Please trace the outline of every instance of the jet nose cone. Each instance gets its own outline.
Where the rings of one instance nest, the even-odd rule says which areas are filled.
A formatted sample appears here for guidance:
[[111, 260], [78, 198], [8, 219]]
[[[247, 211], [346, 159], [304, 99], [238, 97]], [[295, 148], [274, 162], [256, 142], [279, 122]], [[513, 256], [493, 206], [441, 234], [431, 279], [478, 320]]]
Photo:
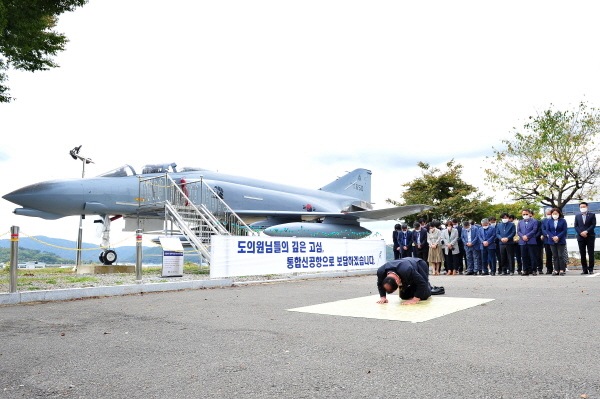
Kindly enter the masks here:
[[32, 196], [36, 196], [42, 194], [52, 186], [48, 183], [38, 183], [36, 184], [30, 185], [16, 190], [3, 196], [4, 199], [19, 205], [24, 206], [28, 203]]
[[82, 186], [80, 182], [76, 181], [61, 181], [57, 180], [33, 184], [16, 190], [3, 196], [3, 198], [7, 200], [23, 207], [46, 212], [62, 214], [71, 214], [67, 211], [79, 212], [83, 208], [82, 197]]

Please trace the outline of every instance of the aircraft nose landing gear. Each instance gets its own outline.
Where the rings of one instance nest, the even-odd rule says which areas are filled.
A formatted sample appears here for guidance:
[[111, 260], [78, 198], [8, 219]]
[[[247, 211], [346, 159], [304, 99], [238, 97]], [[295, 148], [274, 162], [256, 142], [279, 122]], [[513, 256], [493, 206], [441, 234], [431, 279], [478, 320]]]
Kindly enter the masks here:
[[99, 260], [105, 265], [112, 265], [117, 259], [117, 255], [115, 251], [113, 250], [104, 250], [99, 256]]

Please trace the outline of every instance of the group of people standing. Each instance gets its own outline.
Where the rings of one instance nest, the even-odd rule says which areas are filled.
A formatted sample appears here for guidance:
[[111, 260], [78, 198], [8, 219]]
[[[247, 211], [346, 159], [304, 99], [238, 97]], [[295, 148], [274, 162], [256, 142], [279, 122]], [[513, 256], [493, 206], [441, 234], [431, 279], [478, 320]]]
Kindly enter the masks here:
[[[543, 274], [543, 254], [546, 254], [546, 274], [551, 274], [556, 276], [565, 275], [568, 258], [566, 244], [568, 227], [561, 210], [557, 208], [545, 208], [545, 219], [540, 220], [534, 219], [531, 209], [524, 209], [521, 213], [522, 219], [515, 222], [515, 216], [504, 212], [500, 216], [500, 222], [494, 217], [484, 218], [479, 225], [471, 220], [460, 223], [457, 219], [448, 220], [444, 227], [437, 219], [427, 224], [423, 219], [414, 223], [413, 230], [409, 230], [406, 224], [396, 224], [393, 237], [394, 258], [416, 257], [426, 261], [431, 266], [433, 275], [441, 274], [442, 261], [447, 275], [463, 274], [465, 263], [467, 275], [514, 275], [516, 262], [516, 272], [524, 276]], [[594, 213], [589, 212], [587, 203], [583, 201], [580, 205], [580, 214], [576, 215], [574, 224], [582, 262], [582, 274], [592, 274], [594, 267], [594, 253], [596, 218]]]

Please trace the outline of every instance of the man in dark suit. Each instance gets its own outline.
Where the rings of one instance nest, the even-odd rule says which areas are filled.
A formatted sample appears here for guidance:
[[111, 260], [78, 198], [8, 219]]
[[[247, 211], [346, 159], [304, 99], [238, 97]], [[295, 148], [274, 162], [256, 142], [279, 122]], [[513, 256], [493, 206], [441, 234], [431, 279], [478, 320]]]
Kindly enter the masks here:
[[543, 263], [544, 241], [545, 243], [543, 232], [543, 224], [545, 219], [542, 216], [542, 219], [538, 221], [537, 240], [538, 244], [537, 247], [537, 261], [536, 259], [537, 267], [537, 271], [541, 276], [543, 273]]
[[458, 230], [458, 234], [459, 256], [454, 260], [458, 262], [458, 264], [454, 266], [454, 270], [459, 272], [457, 273], [463, 275], [463, 268], [466, 263], [466, 256], [464, 244], [462, 240], [462, 226], [459, 224], [458, 219], [454, 218], [452, 220], [453, 228]]
[[401, 226], [400, 224], [396, 224], [394, 228], [393, 235], [393, 246], [394, 260], [396, 260], [400, 258], [400, 252], [398, 240], [398, 236], [401, 231]]
[[[582, 274], [593, 274], [594, 264], [594, 255], [596, 218], [594, 213], [589, 212], [587, 202], [580, 202], [580, 208], [581, 214], [575, 216], [574, 228], [577, 234], [577, 240], [579, 248], [582, 266]], [[589, 264], [586, 256], [586, 251], [589, 258]]]
[[[512, 269], [514, 273], [515, 267], [515, 258], [516, 260], [517, 266], [517, 270], [518, 274], [522, 274], [522, 260], [521, 249], [517, 242], [514, 242], [515, 244], [513, 248], [514, 252], [514, 259], [511, 260]], [[515, 216], [511, 214], [508, 217], [509, 222], [513, 223], [515, 226], [515, 236], [516, 234], [516, 229], [519, 223], [515, 221]]]
[[524, 209], [522, 212], [523, 220], [519, 221], [517, 228], [517, 234], [519, 237], [519, 244], [521, 251], [523, 266], [523, 271], [522, 275], [526, 276], [531, 275], [537, 275], [538, 243], [541, 233], [541, 229], [538, 233], [539, 222], [532, 217], [532, 211], [528, 209]]
[[408, 232], [408, 227], [405, 223], [401, 225], [401, 230], [398, 234], [398, 245], [400, 253], [400, 258], [413, 257], [412, 250], [412, 232]]
[[428, 257], [429, 247], [427, 240], [427, 229], [421, 226], [420, 222], [415, 222], [413, 226], [414, 226], [412, 240], [414, 247], [415, 252], [414, 256], [423, 260], [427, 262]]
[[[545, 219], [542, 220], [542, 239], [544, 250], [546, 257], [546, 274], [552, 274], [553, 270], [553, 261], [551, 247], [550, 242], [550, 238], [548, 238], [549, 232], [548, 233], [550, 223], [553, 223], [551, 214], [552, 208], [548, 207], [545, 210]], [[538, 268], [539, 272], [542, 273], [542, 267], [541, 262]]]
[[514, 249], [515, 245], [513, 240], [516, 233], [515, 225], [509, 220], [509, 216], [506, 212], [501, 215], [502, 224], [501, 222], [497, 227], [496, 232], [499, 243], [501, 258], [499, 274], [508, 275], [514, 275]]
[[422, 259], [411, 257], [401, 259], [387, 262], [377, 270], [377, 287], [381, 298], [376, 302], [381, 304], [388, 303], [386, 294], [390, 294], [400, 288], [399, 295], [401, 299], [406, 300], [402, 305], [416, 304], [421, 300], [426, 300], [432, 295], [436, 295], [445, 294], [444, 287], [432, 287], [429, 282], [429, 266]]
[[[499, 275], [501, 273], [500, 268], [501, 263], [499, 241], [496, 237], [495, 243], [496, 247], [495, 253], [496, 257], [496, 261], [499, 266], [498, 267], [498, 271]], [[490, 227], [495, 227], [497, 230], [497, 226], [498, 226], [496, 217], [492, 216], [488, 218], [490, 223]]]
[[467, 261], [467, 271], [466, 275], [474, 275], [481, 271], [481, 253], [482, 245], [479, 236], [479, 229], [468, 221], [463, 222], [462, 239], [465, 245], [465, 249]]

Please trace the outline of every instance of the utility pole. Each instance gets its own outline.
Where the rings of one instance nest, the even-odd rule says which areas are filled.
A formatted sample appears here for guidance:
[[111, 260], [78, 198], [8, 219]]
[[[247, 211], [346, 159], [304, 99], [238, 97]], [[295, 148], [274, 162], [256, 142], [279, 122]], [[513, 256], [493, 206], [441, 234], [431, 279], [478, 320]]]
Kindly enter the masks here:
[[[82, 222], [85, 216], [84, 215], [80, 215], [77, 244], [76, 263], [75, 270], [81, 266], [82, 235], [83, 231]], [[75, 160], [82, 160], [82, 180], [85, 176], [85, 165], [91, 163], [95, 163], [89, 158], [84, 157], [78, 154], [82, 146], [81, 144], [80, 146], [76, 147], [70, 151], [71, 157]]]

